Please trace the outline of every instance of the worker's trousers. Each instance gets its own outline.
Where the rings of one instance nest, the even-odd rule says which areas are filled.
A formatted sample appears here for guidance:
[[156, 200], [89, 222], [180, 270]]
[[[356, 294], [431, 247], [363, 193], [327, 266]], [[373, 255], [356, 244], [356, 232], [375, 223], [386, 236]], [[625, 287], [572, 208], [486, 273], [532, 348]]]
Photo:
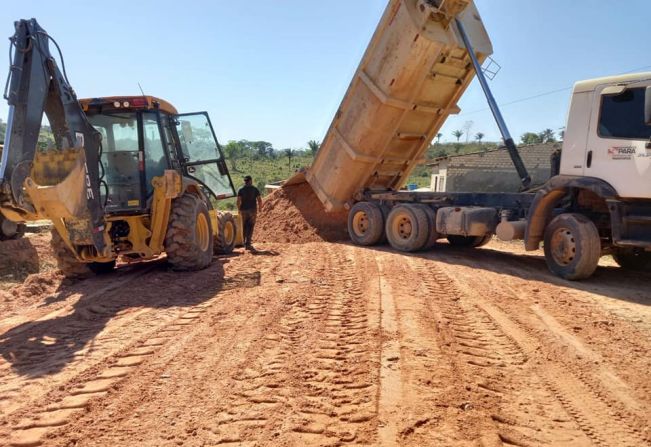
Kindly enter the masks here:
[[257, 211], [247, 210], [241, 210], [240, 213], [242, 219], [243, 227], [244, 243], [246, 247], [251, 246], [252, 244], [252, 238], [256, 221], [257, 215]]

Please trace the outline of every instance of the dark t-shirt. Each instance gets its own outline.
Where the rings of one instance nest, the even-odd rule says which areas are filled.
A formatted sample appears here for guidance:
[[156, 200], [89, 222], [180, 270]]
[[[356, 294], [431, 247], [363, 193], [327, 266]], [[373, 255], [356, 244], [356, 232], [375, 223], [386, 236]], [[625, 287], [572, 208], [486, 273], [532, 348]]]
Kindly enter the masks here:
[[257, 211], [257, 199], [260, 195], [259, 190], [255, 187], [251, 185], [246, 185], [238, 191], [238, 197], [241, 197], [241, 205], [240, 209], [244, 211]]

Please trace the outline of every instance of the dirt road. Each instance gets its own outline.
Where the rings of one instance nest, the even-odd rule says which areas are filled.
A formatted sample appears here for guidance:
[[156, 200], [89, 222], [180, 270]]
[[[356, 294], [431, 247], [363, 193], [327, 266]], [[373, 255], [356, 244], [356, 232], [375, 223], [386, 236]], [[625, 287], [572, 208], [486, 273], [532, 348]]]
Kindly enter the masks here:
[[567, 445], [638, 446], [651, 444], [651, 382], [651, 306], [648, 278], [605, 265], [593, 280], [579, 284], [561, 281], [548, 273], [540, 256], [514, 255], [510, 246], [494, 245], [471, 252], [440, 245], [430, 253], [407, 256], [384, 249], [364, 249], [344, 244], [312, 243], [303, 245], [265, 245], [261, 255], [242, 254], [220, 259], [208, 271], [186, 274], [168, 272], [163, 263], [125, 267], [113, 275], [72, 285], [25, 307], [8, 310], [0, 323], [0, 444], [82, 446], [143, 445], [147, 446], [206, 445], [242, 446], [393, 445], [428, 446], [457, 445]]

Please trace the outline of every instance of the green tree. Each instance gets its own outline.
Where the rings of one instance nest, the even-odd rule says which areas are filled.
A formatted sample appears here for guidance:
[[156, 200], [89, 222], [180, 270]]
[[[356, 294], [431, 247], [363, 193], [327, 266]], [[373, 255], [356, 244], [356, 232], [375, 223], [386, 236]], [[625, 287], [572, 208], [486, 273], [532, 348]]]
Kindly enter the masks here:
[[243, 149], [241, 143], [237, 141], [231, 140], [223, 147], [225, 154], [226, 158], [230, 161], [233, 171], [240, 172], [237, 166], [237, 161], [242, 158], [243, 154]]
[[527, 132], [521, 136], [521, 143], [526, 145], [533, 144], [539, 144], [543, 142], [541, 135], [541, 134], [531, 132]]
[[443, 136], [443, 134], [442, 133], [438, 133], [436, 136], [436, 144], [440, 144], [440, 140]]
[[456, 139], [457, 143], [459, 143], [460, 138], [464, 135], [464, 131], [462, 130], [456, 130], [452, 132], [452, 134]]
[[541, 142], [544, 143], [551, 143], [556, 142], [555, 133], [553, 130], [548, 128], [544, 130], [539, 134]]
[[475, 137], [481, 147], [482, 141], [483, 137], [484, 139], [485, 134], [481, 132], [478, 132], [475, 136]]
[[315, 140], [309, 140], [307, 144], [310, 151], [312, 155], [316, 155], [318, 151], [320, 148], [321, 143], [320, 143]]

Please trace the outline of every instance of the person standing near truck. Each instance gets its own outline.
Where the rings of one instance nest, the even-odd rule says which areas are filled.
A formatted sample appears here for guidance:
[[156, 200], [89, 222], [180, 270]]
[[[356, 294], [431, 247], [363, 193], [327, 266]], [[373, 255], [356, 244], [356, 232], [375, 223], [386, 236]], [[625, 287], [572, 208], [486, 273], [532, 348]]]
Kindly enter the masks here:
[[245, 185], [238, 191], [237, 204], [240, 215], [242, 219], [244, 236], [245, 249], [248, 250], [253, 251], [252, 238], [257, 216], [258, 207], [262, 208], [262, 201], [260, 192], [252, 183], [252, 177], [248, 175], [244, 177]]

